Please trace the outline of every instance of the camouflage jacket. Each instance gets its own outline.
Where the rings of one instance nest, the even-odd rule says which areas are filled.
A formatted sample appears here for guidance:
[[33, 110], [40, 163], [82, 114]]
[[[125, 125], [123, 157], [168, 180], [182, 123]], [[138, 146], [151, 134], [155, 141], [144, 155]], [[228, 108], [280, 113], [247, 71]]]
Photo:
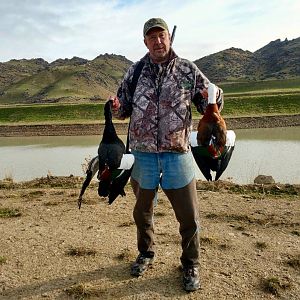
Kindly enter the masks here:
[[[185, 59], [180, 58], [171, 50], [170, 60], [164, 64], [154, 64], [147, 53], [142, 59], [145, 64], [139, 77], [134, 95], [131, 97], [130, 90], [130, 86], [134, 71], [138, 62], [132, 65], [127, 72], [118, 91], [117, 95], [121, 104], [117, 117], [123, 119], [131, 116], [129, 132], [130, 149], [146, 152], [185, 152], [189, 151], [189, 138], [192, 127], [192, 120], [191, 103], [193, 102], [199, 112], [203, 114], [207, 105], [207, 100], [200, 94], [206, 89], [209, 82], [195, 64]], [[223, 97], [222, 90], [219, 89], [217, 101], [220, 111], [223, 106]]]

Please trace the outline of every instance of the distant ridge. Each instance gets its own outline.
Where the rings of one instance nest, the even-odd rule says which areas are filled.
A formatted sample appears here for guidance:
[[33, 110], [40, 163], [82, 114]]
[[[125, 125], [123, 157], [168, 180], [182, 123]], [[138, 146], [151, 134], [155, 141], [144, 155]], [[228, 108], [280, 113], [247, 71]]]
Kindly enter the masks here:
[[89, 61], [75, 56], [71, 59], [58, 59], [50, 63], [40, 58], [27, 60], [11, 60], [5, 63], [0, 63], [0, 104], [15, 103], [42, 103], [65, 102], [80, 102], [105, 100], [110, 95], [115, 93], [118, 86], [128, 67], [133, 63], [123, 56], [112, 54], [98, 55], [95, 59]]
[[[115, 94], [120, 83], [126, 71], [132, 62], [125, 57], [120, 55], [106, 53], [98, 56], [92, 60], [77, 57], [56, 60], [50, 63], [41, 58], [12, 60], [0, 64], [0, 104], [29, 103], [51, 103], [55, 102], [78, 103], [92, 101], [105, 101], [109, 95]], [[254, 53], [237, 48], [231, 48], [206, 56], [195, 61], [198, 66], [211, 81], [216, 82], [237, 81], [244, 80], [249, 81], [258, 80], [291, 78], [300, 76], [300, 38], [282, 41], [279, 39], [271, 42]]]
[[271, 42], [253, 53], [249, 51], [245, 51], [237, 48], [230, 48], [211, 55], [209, 55], [195, 61], [196, 65], [203, 71], [210, 80], [218, 82], [223, 81], [238, 80], [242, 79], [249, 80], [280, 79], [289, 78], [300, 76], [300, 38], [289, 41], [286, 38], [283, 42], [279, 39]]

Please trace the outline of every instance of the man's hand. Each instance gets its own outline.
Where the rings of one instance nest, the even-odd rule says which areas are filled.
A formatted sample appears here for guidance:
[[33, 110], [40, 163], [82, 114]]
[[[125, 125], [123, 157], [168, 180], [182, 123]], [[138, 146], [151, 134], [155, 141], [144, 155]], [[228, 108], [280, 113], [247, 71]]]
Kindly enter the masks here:
[[209, 82], [207, 91], [208, 93], [208, 103], [212, 104], [216, 103], [216, 101], [218, 90], [217, 86], [212, 83], [210, 83]]
[[117, 113], [120, 107], [120, 103], [118, 98], [115, 96], [110, 96], [109, 99], [110, 102], [111, 100], [111, 106], [113, 113]]
[[204, 88], [200, 93], [204, 99], [208, 99], [208, 92], [207, 88]]

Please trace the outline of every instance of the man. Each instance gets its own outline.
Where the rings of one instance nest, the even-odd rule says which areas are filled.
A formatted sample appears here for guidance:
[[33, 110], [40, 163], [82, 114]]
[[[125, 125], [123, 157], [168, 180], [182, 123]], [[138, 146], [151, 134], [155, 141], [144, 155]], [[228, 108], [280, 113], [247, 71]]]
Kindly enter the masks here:
[[[131, 182], [136, 198], [136, 202], [133, 214], [137, 229], [137, 243], [139, 254], [136, 260], [131, 267], [131, 275], [136, 276], [141, 276], [153, 262], [155, 253], [154, 244], [153, 211], [153, 204], [157, 188], [159, 183], [171, 203], [180, 226], [179, 230], [182, 238], [182, 250], [181, 261], [183, 269], [183, 285], [185, 290], [194, 291], [200, 288], [199, 273], [199, 228], [196, 187], [193, 160], [189, 143], [189, 138], [192, 126], [191, 102], [195, 104], [199, 112], [204, 113], [207, 103], [207, 89], [209, 82], [193, 62], [178, 57], [171, 47], [171, 39], [168, 27], [165, 21], [160, 18], [152, 18], [145, 23], [143, 32], [144, 36], [144, 42], [149, 51], [142, 59], [143, 67], [138, 79], [134, 94], [131, 93], [131, 85], [134, 71], [139, 62], [132, 65], [127, 72], [118, 91], [117, 97], [112, 98], [114, 114], [121, 119], [131, 117], [129, 132], [130, 147], [135, 159], [134, 165], [131, 176]], [[221, 110], [223, 103], [222, 91], [217, 88], [217, 103]]]

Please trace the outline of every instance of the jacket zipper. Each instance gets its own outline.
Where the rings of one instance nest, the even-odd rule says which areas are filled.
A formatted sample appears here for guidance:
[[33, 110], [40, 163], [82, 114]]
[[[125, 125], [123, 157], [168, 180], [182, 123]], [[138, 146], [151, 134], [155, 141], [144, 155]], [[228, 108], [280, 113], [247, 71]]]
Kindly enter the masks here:
[[159, 152], [159, 143], [160, 145], [159, 138], [159, 118], [160, 106], [160, 102], [159, 100], [163, 83], [163, 82], [167, 67], [165, 66], [158, 66], [158, 68], [162, 68], [162, 70], [159, 69], [159, 71], [157, 75], [155, 85], [156, 85], [157, 103], [157, 152]]

